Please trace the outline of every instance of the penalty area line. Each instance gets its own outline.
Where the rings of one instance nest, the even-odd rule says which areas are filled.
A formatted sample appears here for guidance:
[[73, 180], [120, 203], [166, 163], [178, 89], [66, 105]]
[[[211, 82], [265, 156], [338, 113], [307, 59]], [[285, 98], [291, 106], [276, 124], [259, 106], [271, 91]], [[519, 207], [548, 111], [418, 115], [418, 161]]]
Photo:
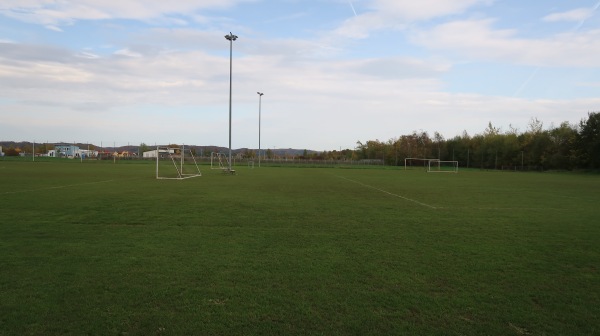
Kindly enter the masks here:
[[412, 202], [425, 207], [432, 209], [437, 209], [437, 207], [424, 203], [396, 194], [390, 192], [385, 190], [368, 185], [342, 176], [336, 175], [338, 177], [357, 184], [361, 185], [361, 186], [376, 190], [383, 193]]

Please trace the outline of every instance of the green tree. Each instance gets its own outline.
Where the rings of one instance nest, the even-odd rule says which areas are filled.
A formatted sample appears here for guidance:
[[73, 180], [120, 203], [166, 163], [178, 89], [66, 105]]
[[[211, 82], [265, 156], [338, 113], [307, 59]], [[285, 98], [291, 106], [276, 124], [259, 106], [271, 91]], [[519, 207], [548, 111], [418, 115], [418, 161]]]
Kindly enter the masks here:
[[589, 112], [587, 120], [580, 121], [580, 129], [578, 141], [578, 147], [582, 154], [582, 158], [585, 165], [589, 168], [600, 168], [600, 112]]
[[553, 169], [565, 169], [572, 170], [578, 163], [578, 158], [576, 149], [576, 145], [578, 133], [576, 127], [571, 125], [565, 121], [560, 126], [549, 131], [550, 145], [547, 149], [547, 152], [549, 167]]
[[139, 147], [140, 155], [143, 155], [143, 153], [149, 151], [149, 148], [145, 143], [141, 143]]

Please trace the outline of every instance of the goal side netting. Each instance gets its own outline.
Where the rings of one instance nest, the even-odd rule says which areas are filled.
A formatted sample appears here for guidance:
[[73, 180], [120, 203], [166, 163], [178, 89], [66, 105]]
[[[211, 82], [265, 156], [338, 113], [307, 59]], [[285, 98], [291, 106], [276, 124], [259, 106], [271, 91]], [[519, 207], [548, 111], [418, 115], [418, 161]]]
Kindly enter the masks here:
[[438, 160], [436, 161], [429, 161], [428, 166], [428, 172], [458, 173], [458, 161], [442, 161]]
[[224, 170], [229, 169], [229, 162], [227, 156], [224, 154], [215, 152], [211, 152], [211, 169], [219, 169]]
[[201, 171], [192, 150], [184, 146], [178, 147], [157, 146], [155, 154], [156, 156], [156, 179], [174, 179], [181, 180], [201, 176]]

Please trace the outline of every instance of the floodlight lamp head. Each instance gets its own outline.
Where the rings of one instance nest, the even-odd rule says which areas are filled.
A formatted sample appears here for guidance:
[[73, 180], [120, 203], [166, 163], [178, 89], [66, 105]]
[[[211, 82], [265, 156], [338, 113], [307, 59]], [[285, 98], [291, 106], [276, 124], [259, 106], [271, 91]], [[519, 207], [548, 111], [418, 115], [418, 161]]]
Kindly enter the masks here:
[[225, 37], [227, 40], [234, 41], [239, 37], [235, 35], [233, 35], [230, 31], [230, 34], [229, 35], [225, 35]]
[[260, 96], [264, 95], [264, 93], [258, 92], [256, 93], [260, 95]]

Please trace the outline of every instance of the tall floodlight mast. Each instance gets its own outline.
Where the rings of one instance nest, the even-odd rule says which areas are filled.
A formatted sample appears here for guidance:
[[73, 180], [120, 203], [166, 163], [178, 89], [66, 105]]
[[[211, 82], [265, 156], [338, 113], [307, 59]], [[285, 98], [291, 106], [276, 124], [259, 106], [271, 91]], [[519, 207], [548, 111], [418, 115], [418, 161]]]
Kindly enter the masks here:
[[231, 129], [232, 123], [232, 46], [233, 42], [239, 37], [234, 35], [230, 32], [230, 34], [225, 36], [226, 39], [230, 41], [230, 75], [229, 98], [229, 168], [229, 172], [232, 172], [232, 150], [231, 141], [232, 127]]
[[259, 127], [258, 152], [258, 165], [260, 168], [261, 158], [261, 99], [264, 94], [265, 93], [258, 92], [257, 93], [259, 96]]

